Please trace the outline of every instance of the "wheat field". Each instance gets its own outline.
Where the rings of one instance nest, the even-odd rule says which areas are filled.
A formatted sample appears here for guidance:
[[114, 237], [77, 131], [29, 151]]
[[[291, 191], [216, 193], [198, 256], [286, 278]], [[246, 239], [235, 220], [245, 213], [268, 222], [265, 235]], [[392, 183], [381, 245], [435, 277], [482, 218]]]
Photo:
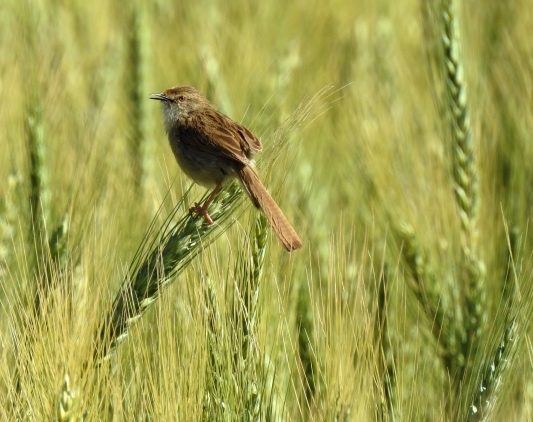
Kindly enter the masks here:
[[[241, 0], [188, 2], [3, 0], [0, 25], [0, 420], [152, 420], [261, 421], [533, 420], [533, 347], [531, 343], [533, 304], [533, 239], [528, 229], [533, 210], [533, 9], [530, 1], [498, 2], [407, 1], [249, 2]], [[215, 222], [211, 227], [187, 210], [208, 193], [181, 173], [168, 145], [158, 105], [148, 95], [176, 85], [194, 85], [223, 112], [251, 129], [263, 142], [263, 153], [257, 156], [262, 180], [303, 239], [304, 248], [289, 255], [272, 236], [266, 221], [234, 183], [218, 194], [209, 211]]]

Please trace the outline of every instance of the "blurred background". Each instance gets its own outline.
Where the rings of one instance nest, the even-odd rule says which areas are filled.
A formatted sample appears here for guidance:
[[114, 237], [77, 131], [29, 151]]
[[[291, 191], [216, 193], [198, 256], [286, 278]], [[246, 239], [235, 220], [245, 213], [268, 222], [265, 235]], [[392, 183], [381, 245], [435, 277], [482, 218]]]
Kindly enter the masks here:
[[[58, 408], [64, 397], [73, 397], [68, 418], [136, 420], [442, 420], [491, 417], [526, 421], [532, 417], [531, 280], [533, 242], [528, 230], [533, 200], [533, 39], [533, 9], [529, 1], [466, 1], [449, 10], [449, 2], [401, 1], [242, 1], [148, 2], [3, 0], [0, 17], [0, 327], [1, 419], [62, 420]], [[252, 245], [260, 215], [247, 201], [234, 207], [234, 216], [222, 224], [220, 236], [204, 247], [135, 326], [109, 366], [83, 365], [94, 351], [94, 331], [105, 314], [139, 247], [156, 238], [149, 224], [157, 228], [181, 200], [176, 220], [206, 192], [179, 171], [165, 135], [159, 105], [147, 97], [175, 85], [193, 85], [223, 112], [252, 130], [264, 144], [259, 166], [262, 179], [303, 240], [303, 249], [290, 255], [271, 237], [256, 252]], [[253, 305], [241, 298], [244, 264], [256, 267]], [[455, 44], [450, 53], [444, 46], [453, 23]]]

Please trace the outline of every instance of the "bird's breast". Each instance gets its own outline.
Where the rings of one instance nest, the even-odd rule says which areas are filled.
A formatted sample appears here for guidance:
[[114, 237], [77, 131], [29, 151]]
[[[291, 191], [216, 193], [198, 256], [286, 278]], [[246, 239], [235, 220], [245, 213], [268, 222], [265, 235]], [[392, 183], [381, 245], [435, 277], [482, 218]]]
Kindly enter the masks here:
[[178, 139], [170, 142], [175, 157], [180, 167], [188, 177], [198, 184], [208, 188], [212, 188], [219, 183], [225, 183], [237, 176], [236, 169], [237, 163], [233, 160], [217, 155], [205, 152], [191, 147], [182, 143]]

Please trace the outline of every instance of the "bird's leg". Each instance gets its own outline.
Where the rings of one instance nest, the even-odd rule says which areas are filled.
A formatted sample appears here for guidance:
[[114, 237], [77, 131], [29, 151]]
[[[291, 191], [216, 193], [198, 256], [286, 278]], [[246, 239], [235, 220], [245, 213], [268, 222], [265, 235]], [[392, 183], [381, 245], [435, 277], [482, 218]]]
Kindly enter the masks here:
[[191, 207], [189, 211], [203, 216], [208, 224], [209, 225], [213, 224], [213, 221], [209, 215], [207, 211], [208, 207], [216, 195], [220, 190], [222, 186], [222, 182], [219, 182], [201, 207], [197, 202], [194, 207]]

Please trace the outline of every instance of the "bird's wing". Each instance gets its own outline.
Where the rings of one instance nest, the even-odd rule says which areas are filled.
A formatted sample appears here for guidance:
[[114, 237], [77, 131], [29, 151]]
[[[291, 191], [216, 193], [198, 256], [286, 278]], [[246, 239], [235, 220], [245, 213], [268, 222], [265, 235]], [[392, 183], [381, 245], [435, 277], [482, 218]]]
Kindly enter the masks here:
[[248, 164], [253, 154], [261, 150], [262, 146], [259, 140], [248, 129], [232, 120], [223, 114], [215, 110], [203, 110], [202, 113], [194, 114], [190, 116], [185, 124], [180, 126], [179, 133], [180, 142], [204, 152], [232, 159], [240, 162], [244, 164]]

